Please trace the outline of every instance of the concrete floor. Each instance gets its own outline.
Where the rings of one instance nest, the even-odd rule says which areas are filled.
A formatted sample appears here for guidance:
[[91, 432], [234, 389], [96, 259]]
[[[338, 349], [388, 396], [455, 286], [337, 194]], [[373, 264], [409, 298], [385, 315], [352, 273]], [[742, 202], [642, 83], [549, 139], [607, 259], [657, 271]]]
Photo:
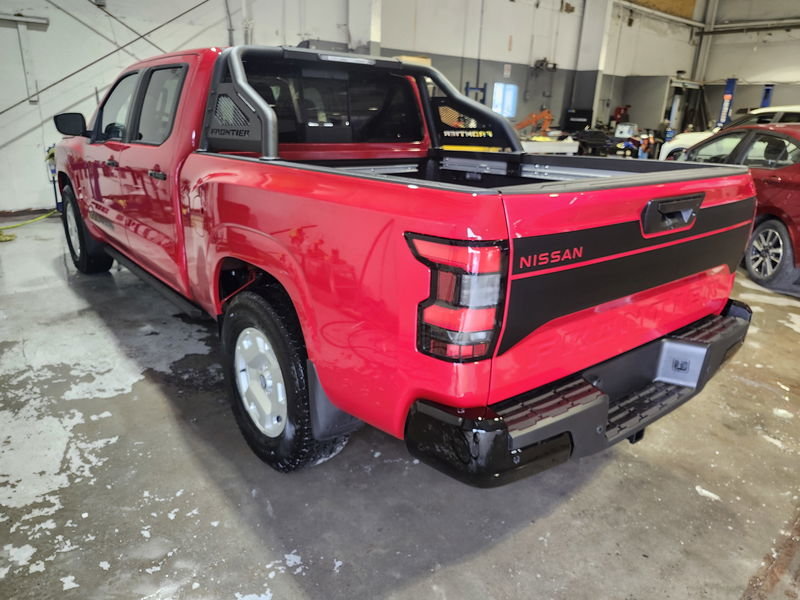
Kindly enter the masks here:
[[800, 593], [800, 475], [797, 468], [800, 449], [800, 371], [796, 354], [800, 340], [800, 301], [765, 291], [740, 275], [735, 295], [754, 306], [754, 324], [745, 347], [700, 396], [650, 428], [641, 445], [621, 444], [606, 452], [496, 490], [468, 488], [409, 458], [403, 443], [368, 427], [358, 432], [338, 458], [290, 476], [274, 472], [254, 458], [236, 428], [223, 390], [213, 327], [183, 321], [166, 301], [124, 269], [96, 277], [78, 275], [68, 260], [59, 222], [52, 219], [16, 230], [18, 240], [0, 245], [0, 598], [351, 599], [543, 598], [595, 599], [797, 598]]

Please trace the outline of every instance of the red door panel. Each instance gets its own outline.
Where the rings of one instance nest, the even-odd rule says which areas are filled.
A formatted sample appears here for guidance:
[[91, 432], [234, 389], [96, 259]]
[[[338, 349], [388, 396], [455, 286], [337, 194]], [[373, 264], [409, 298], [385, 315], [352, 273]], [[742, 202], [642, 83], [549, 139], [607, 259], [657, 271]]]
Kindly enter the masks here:
[[779, 169], [750, 168], [756, 186], [759, 208], [759, 212], [779, 215], [789, 231], [793, 241], [795, 261], [800, 265], [800, 225], [800, 163], [791, 166]]
[[120, 143], [111, 141], [100, 143], [86, 144], [84, 151], [86, 174], [84, 182], [84, 190], [88, 212], [88, 216], [92, 223], [102, 230], [110, 240], [123, 247], [127, 246], [126, 228], [124, 222], [124, 207], [121, 201], [117, 174]]
[[182, 223], [178, 208], [178, 175], [183, 159], [192, 149], [192, 136], [186, 135], [192, 124], [199, 121], [179, 115], [181, 92], [188, 69], [187, 61], [194, 59], [192, 55], [185, 57], [171, 57], [165, 60], [165, 64], [156, 64], [143, 75], [144, 96], [138, 119], [129, 141], [120, 152], [120, 195], [125, 205], [131, 258], [160, 279], [185, 295], [189, 293], [185, 270]]

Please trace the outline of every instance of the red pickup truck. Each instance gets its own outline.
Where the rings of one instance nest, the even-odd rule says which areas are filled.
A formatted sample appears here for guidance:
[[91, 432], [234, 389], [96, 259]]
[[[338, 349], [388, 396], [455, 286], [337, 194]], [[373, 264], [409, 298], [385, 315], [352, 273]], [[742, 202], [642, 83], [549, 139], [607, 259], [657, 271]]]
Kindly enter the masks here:
[[508, 121], [462, 95], [434, 69], [389, 59], [286, 48], [235, 47], [177, 52], [137, 63], [120, 75], [88, 125], [80, 113], [56, 115], [56, 126], [66, 137], [56, 151], [66, 236], [74, 264], [83, 273], [106, 271], [114, 259], [149, 281], [189, 311], [202, 311], [218, 321], [235, 417], [251, 448], [270, 466], [285, 472], [330, 456], [363, 421], [404, 440], [413, 456], [472, 485], [493, 486], [605, 448], [621, 440], [639, 441], [646, 426], [698, 393], [719, 367], [743, 342], [751, 316], [747, 306], [728, 299], [750, 231], [755, 205], [753, 183], [745, 167], [525, 154]]

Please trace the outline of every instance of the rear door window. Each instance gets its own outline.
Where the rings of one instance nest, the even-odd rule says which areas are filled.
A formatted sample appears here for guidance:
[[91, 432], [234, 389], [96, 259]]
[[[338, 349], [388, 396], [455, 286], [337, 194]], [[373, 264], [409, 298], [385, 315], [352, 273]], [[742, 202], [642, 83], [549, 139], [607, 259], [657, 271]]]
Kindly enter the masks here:
[[725, 163], [745, 136], [746, 132], [742, 131], [721, 136], [698, 146], [688, 151], [685, 159], [689, 161], [715, 163]]
[[753, 168], [774, 169], [786, 167], [800, 162], [800, 148], [789, 140], [768, 134], [758, 134], [743, 159], [743, 164]]
[[172, 66], [165, 68], [154, 69], [150, 73], [146, 90], [139, 115], [137, 131], [131, 141], [149, 144], [160, 145], [168, 138], [171, 132], [179, 99], [185, 72], [185, 66]]
[[412, 83], [404, 76], [381, 72], [353, 71], [325, 68], [272, 67], [262, 72], [260, 64], [246, 64], [248, 81], [275, 111], [279, 129], [279, 143], [415, 142], [423, 139], [422, 121]]
[[800, 112], [783, 112], [779, 120], [780, 123], [800, 123]]

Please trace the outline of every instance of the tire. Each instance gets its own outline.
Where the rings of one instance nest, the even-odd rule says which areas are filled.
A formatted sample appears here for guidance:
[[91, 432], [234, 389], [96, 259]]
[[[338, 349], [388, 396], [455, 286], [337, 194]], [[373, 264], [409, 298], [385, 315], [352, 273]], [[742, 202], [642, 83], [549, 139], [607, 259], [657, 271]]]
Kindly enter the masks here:
[[67, 242], [72, 261], [75, 267], [82, 273], [88, 274], [106, 272], [110, 269], [114, 259], [105, 253], [103, 244], [91, 236], [84, 223], [76, 200], [72, 188], [68, 185], [63, 188], [61, 193], [63, 205], [62, 221]]
[[306, 372], [306, 353], [299, 327], [292, 319], [283, 318], [265, 298], [251, 291], [243, 291], [230, 302], [223, 319], [222, 334], [223, 363], [235, 418], [246, 441], [256, 455], [274, 469], [281, 472], [291, 472], [308, 464], [321, 462], [339, 452], [347, 441], [347, 436], [323, 442], [315, 440], [312, 435], [309, 393]]
[[754, 281], [766, 287], [781, 288], [790, 286], [796, 274], [794, 263], [794, 254], [789, 234], [783, 223], [775, 219], [770, 219], [761, 223], [754, 229], [745, 254], [745, 265], [749, 275]]

